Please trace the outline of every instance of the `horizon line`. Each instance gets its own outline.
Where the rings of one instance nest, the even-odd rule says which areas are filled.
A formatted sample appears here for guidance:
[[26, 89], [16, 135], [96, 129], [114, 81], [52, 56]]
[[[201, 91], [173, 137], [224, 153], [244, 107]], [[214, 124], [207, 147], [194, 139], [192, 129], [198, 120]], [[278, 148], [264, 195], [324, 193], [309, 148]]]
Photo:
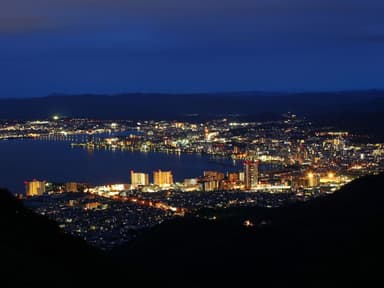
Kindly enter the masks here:
[[113, 97], [118, 96], [141, 95], [156, 96], [154, 95], [163, 96], [184, 96], [207, 95], [217, 96], [220, 95], [227, 95], [236, 96], [230, 94], [243, 94], [242, 96], [246, 94], [260, 94], [255, 96], [275, 96], [290, 95], [313, 94], [317, 94], [326, 93], [324, 94], [354, 93], [363, 92], [361, 93], [372, 92], [384, 92], [384, 88], [371, 88], [367, 89], [346, 89], [324, 90], [306, 90], [296, 91], [268, 90], [238, 90], [228, 91], [206, 92], [148, 92], [142, 91], [120, 92], [109, 93], [105, 92], [98, 93], [98, 92], [69, 93], [53, 92], [44, 96], [27, 96], [3, 97], [5, 98], [0, 97], [0, 100], [21, 100], [40, 99], [54, 97], [62, 97], [91, 96], [104, 96]]

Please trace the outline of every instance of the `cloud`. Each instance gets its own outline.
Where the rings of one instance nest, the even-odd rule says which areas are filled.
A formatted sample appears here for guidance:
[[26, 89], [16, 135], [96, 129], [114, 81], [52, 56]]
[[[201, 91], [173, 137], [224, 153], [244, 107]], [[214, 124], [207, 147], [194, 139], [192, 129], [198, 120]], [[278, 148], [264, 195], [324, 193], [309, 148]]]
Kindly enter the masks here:
[[49, 21], [43, 17], [37, 17], [29, 16], [27, 17], [0, 17], [0, 34], [4, 34], [9, 35], [26, 33], [54, 28], [54, 24]]
[[[173, 42], [183, 47], [194, 44], [207, 45], [218, 43], [223, 46], [232, 45], [258, 44], [271, 39], [294, 43], [297, 39], [313, 41], [317, 39], [324, 42], [338, 37], [342, 40], [346, 35], [350, 35], [357, 31], [370, 31], [363, 27], [382, 27], [384, 20], [380, 13], [384, 8], [384, 1], [380, 0], [220, 0], [54, 0], [1, 0], [0, 9], [0, 34], [26, 33], [56, 29], [79, 33], [93, 31], [104, 37], [117, 31], [124, 37], [131, 39], [130, 44], [135, 41], [148, 43], [155, 42]], [[140, 33], [154, 39], [138, 39]]]

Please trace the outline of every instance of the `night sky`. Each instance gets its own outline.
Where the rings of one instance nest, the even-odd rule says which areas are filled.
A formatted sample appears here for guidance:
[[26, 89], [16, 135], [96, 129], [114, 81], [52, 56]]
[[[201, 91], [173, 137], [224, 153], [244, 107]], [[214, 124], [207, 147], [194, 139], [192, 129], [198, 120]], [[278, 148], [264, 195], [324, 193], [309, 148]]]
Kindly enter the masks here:
[[384, 0], [129, 0], [0, 0], [0, 98], [43, 96], [53, 93], [188, 92], [240, 91], [261, 90], [277, 91], [332, 90], [384, 88]]

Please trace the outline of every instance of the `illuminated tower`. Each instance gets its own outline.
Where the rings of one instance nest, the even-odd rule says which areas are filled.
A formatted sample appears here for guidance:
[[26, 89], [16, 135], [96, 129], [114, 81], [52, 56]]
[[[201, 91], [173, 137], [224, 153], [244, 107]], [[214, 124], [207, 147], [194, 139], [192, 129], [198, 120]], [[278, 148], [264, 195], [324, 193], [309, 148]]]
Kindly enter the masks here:
[[244, 162], [244, 172], [245, 176], [244, 178], [245, 186], [246, 190], [250, 190], [256, 188], [258, 184], [258, 168], [259, 162], [257, 161], [252, 160], [248, 160]]
[[173, 185], [173, 176], [171, 171], [165, 171], [157, 170], [159, 171], [154, 171], [154, 184], [157, 185], [161, 187]]
[[33, 181], [27, 181], [25, 182], [26, 194], [28, 196], [38, 196], [43, 194], [46, 192], [45, 185], [45, 181], [38, 181], [34, 179]]

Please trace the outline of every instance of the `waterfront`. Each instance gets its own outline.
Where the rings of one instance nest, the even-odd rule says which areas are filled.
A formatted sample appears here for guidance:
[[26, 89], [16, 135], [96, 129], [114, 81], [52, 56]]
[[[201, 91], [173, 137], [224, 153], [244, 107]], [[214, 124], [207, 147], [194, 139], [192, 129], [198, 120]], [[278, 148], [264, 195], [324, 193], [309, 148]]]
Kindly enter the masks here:
[[0, 141], [0, 158], [2, 164], [0, 170], [0, 187], [5, 187], [16, 193], [24, 192], [24, 181], [34, 179], [58, 182], [66, 182], [70, 181], [85, 182], [93, 184], [118, 183], [130, 183], [130, 170], [148, 173], [152, 176], [152, 172], [157, 169], [169, 170], [173, 172], [176, 181], [182, 181], [186, 178], [202, 176], [204, 170], [212, 170], [224, 172], [238, 171], [242, 169], [242, 161], [234, 162], [232, 160], [214, 159], [208, 156], [195, 154], [170, 154], [164, 153], [100, 150], [88, 150], [71, 146], [69, 141], [55, 141], [26, 139], [24, 140], [14, 140]]

